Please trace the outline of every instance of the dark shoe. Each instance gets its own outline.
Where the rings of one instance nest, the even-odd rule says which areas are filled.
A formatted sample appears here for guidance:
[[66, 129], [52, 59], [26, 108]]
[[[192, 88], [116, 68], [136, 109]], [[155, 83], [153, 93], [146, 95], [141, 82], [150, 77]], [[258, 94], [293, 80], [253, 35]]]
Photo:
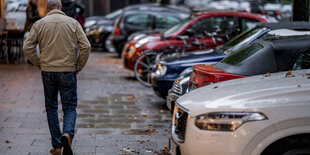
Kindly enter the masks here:
[[73, 155], [73, 151], [71, 145], [71, 139], [69, 135], [70, 134], [65, 133], [61, 136], [61, 140], [63, 147], [63, 155]]
[[61, 155], [61, 149], [56, 149], [52, 147], [50, 150], [50, 153], [54, 155]]

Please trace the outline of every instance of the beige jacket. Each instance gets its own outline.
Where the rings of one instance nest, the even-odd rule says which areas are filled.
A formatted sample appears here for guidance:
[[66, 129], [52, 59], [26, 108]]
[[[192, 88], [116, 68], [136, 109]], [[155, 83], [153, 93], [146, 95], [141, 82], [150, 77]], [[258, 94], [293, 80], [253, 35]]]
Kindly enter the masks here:
[[[29, 60], [35, 65], [39, 67], [42, 71], [51, 72], [79, 72], [83, 68], [87, 61], [91, 48], [90, 44], [82, 28], [78, 22], [72, 18], [65, 15], [62, 11], [58, 10], [53, 10], [47, 14], [47, 16], [38, 21], [33, 25], [31, 29], [28, 37], [23, 47], [23, 51]], [[35, 48], [38, 43], [40, 51], [40, 59], [36, 54]]]

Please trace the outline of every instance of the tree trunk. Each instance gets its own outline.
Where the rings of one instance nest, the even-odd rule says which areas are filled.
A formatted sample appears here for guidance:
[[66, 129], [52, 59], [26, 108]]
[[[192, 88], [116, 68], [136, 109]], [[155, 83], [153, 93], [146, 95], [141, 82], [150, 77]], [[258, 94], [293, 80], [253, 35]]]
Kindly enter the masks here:
[[310, 9], [309, 11], [310, 0], [293, 0], [292, 9], [292, 21], [309, 21], [309, 13]]

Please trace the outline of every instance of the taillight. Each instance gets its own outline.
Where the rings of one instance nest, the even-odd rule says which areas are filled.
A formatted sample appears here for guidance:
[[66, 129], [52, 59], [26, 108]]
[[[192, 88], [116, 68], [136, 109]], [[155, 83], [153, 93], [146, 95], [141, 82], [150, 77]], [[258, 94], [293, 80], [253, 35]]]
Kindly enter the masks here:
[[121, 31], [120, 31], [119, 27], [115, 27], [114, 30], [114, 35], [119, 36], [121, 35]]
[[282, 16], [282, 12], [277, 10], [273, 12], [275, 13], [273, 14], [277, 15]]

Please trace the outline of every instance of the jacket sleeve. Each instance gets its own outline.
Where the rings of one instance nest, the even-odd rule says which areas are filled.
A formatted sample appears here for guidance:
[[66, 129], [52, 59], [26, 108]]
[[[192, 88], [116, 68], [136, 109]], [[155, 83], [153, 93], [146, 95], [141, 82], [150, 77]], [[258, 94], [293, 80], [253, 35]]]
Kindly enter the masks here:
[[30, 31], [29, 35], [26, 40], [23, 46], [23, 51], [26, 56], [33, 64], [39, 68], [40, 68], [40, 60], [37, 55], [36, 52], [36, 46], [38, 42], [37, 33], [35, 26], [33, 26]]
[[76, 34], [78, 42], [79, 50], [80, 50], [79, 53], [77, 61], [77, 72], [80, 72], [85, 65], [88, 59], [89, 55], [91, 51], [91, 46], [82, 28], [78, 22], [75, 23], [77, 23], [77, 27]]

